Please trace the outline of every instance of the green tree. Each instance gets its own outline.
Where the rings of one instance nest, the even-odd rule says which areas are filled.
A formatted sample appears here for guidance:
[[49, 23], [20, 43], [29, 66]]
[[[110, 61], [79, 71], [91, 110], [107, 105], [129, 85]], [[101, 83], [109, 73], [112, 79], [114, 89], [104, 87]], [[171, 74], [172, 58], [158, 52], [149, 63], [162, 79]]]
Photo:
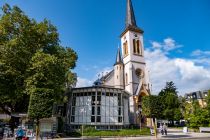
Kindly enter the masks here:
[[[142, 114], [147, 117], [150, 118], [152, 118], [153, 124], [156, 124], [155, 121], [156, 117], [157, 119], [161, 118], [162, 114], [162, 103], [160, 101], [160, 97], [155, 95], [152, 95], [148, 96], [144, 96], [142, 99]], [[154, 125], [154, 127], [156, 138], [157, 136], [157, 132], [156, 127], [157, 129], [156, 125]]]
[[162, 112], [162, 103], [160, 101], [160, 97], [155, 95], [151, 95], [149, 96], [144, 96], [142, 99], [142, 114], [146, 116], [147, 117], [154, 118], [158, 118], [158, 120], [161, 116]]
[[170, 82], [166, 82], [166, 86], [161, 90], [159, 94], [160, 98], [163, 108], [162, 107], [163, 111], [162, 119], [168, 119], [171, 123], [173, 126], [173, 122], [174, 120], [178, 120], [182, 118], [183, 118], [183, 116], [181, 112], [182, 110], [181, 100], [179, 98], [177, 94], [177, 89], [175, 85], [171, 80]]
[[[28, 76], [27, 72], [26, 72], [29, 66], [29, 63], [32, 57], [37, 50], [47, 48], [58, 45], [58, 34], [53, 26], [46, 20], [37, 24], [35, 20], [28, 18], [16, 5], [12, 8], [7, 4], [5, 4], [2, 9], [3, 13], [0, 17], [0, 97], [1, 103], [0, 101], [0, 106], [7, 114], [11, 114], [11, 112], [15, 112], [26, 111], [27, 109], [29, 96], [24, 94], [25, 88], [24, 79]], [[25, 104], [20, 106], [21, 102]]]
[[[0, 101], [0, 108], [9, 115], [13, 112], [26, 112], [27, 110], [29, 100], [29, 96], [26, 91], [26, 85], [25, 81], [30, 75], [29, 70], [28, 70], [31, 66], [31, 59], [37, 52], [41, 50], [47, 54], [54, 55], [61, 60], [65, 60], [66, 65], [66, 69], [70, 69], [74, 68], [77, 57], [76, 53], [70, 48], [65, 49], [59, 45], [59, 36], [56, 27], [52, 25], [49, 21], [45, 19], [44, 21], [38, 23], [33, 19], [29, 18], [21, 9], [16, 6], [11, 8], [7, 3], [2, 8], [2, 15], [0, 15]], [[67, 71], [66, 73], [72, 74], [71, 71]], [[70, 81], [70, 84], [73, 80], [70, 77]]]
[[[4, 112], [11, 114], [11, 112], [23, 111], [23, 108], [28, 111], [30, 117], [38, 121], [40, 119], [50, 117], [52, 112], [52, 106], [54, 102], [58, 102], [63, 100], [63, 94], [66, 89], [73, 84], [75, 84], [76, 79], [75, 75], [70, 71], [76, 66], [77, 54], [70, 48], [65, 48], [60, 45], [59, 36], [56, 27], [54, 26], [47, 20], [37, 23], [34, 19], [30, 19], [21, 9], [16, 6], [11, 8], [8, 4], [5, 4], [2, 9], [3, 13], [0, 17], [0, 101], [1, 99], [0, 106]], [[25, 106], [20, 106], [21, 102], [25, 104]], [[30, 97], [30, 103], [28, 102]]]
[[207, 105], [206, 108], [208, 111], [210, 116], [210, 89], [208, 92], [208, 95], [205, 100], [206, 100]]
[[159, 95], [162, 96], [167, 95], [165, 94], [170, 93], [176, 95], [177, 95], [177, 89], [174, 83], [172, 82], [174, 81], [169, 81], [171, 82], [166, 82], [166, 84], [165, 88], [160, 91]]
[[65, 80], [65, 74], [67, 70], [65, 69], [65, 65], [64, 61], [60, 61], [56, 56], [48, 54], [46, 54], [42, 52], [37, 52], [33, 58], [32, 59], [31, 63], [31, 67], [29, 70], [29, 72], [31, 76], [26, 79], [26, 87], [27, 91], [30, 95], [30, 100], [29, 104], [28, 113], [29, 117], [35, 120], [36, 120], [36, 135], [39, 136], [39, 120], [43, 118], [47, 118], [52, 116], [52, 111], [53, 103], [57, 102], [62, 96]]

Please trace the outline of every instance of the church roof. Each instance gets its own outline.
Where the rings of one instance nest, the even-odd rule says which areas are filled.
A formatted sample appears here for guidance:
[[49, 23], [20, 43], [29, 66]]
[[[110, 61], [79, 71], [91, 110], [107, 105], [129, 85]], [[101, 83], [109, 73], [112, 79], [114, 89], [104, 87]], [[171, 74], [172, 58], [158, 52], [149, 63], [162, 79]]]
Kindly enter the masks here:
[[119, 46], [118, 49], [116, 57], [116, 61], [114, 65], [121, 64], [123, 64], [121, 55]]
[[103, 82], [107, 80], [107, 78], [109, 78], [113, 73], [114, 75], [114, 70], [113, 70], [109, 72], [100, 78], [95, 81], [94, 84], [95, 85], [103, 85]]
[[135, 16], [132, 4], [132, 1], [131, 0], [127, 0], [127, 4], [126, 17], [126, 27], [124, 31], [121, 35], [122, 36], [129, 30], [141, 33], [145, 32], [144, 31], [138, 27], [136, 23]]

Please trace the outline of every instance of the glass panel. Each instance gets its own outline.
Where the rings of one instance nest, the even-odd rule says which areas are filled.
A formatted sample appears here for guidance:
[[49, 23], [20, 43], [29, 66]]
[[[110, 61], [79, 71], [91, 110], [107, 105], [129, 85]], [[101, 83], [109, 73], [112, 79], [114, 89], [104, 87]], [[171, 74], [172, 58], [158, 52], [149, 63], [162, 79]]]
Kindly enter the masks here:
[[72, 115], [75, 115], [75, 107], [72, 107]]
[[95, 108], [96, 107], [92, 106], [92, 115], [95, 115]]
[[118, 110], [118, 114], [120, 117], [121, 113], [121, 107], [119, 107]]
[[101, 96], [101, 92], [97, 92], [97, 95], [100, 96]]
[[75, 120], [75, 116], [71, 116], [71, 122], [74, 122]]
[[122, 122], [122, 117], [118, 117], [118, 122]]
[[97, 115], [101, 115], [100, 111], [101, 112], [100, 110], [100, 106], [98, 106], [97, 109]]
[[92, 96], [92, 105], [95, 105], [95, 96]]
[[118, 106], [121, 106], [121, 94], [118, 94]]
[[101, 122], [101, 116], [97, 116], [97, 122]]
[[95, 122], [95, 116], [91, 116], [91, 122]]
[[101, 96], [97, 96], [97, 105], [101, 105]]

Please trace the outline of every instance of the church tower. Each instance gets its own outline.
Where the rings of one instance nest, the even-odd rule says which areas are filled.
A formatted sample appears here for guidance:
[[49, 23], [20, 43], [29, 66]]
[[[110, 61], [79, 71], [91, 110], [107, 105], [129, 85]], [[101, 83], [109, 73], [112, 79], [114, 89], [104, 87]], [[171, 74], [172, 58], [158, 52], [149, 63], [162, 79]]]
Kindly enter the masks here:
[[131, 94], [129, 101], [130, 105], [130, 123], [133, 124], [137, 124], [137, 117], [136, 113], [141, 107], [141, 102], [140, 104], [141, 98], [140, 100], [141, 96], [149, 95], [149, 83], [147, 78], [148, 76], [147, 74], [145, 61], [144, 56], [144, 52], [143, 35], [144, 31], [137, 26], [136, 22], [133, 8], [131, 0], [127, 0], [126, 20], [125, 29], [123, 33], [121, 35], [121, 44], [123, 57], [124, 69], [124, 78], [125, 90]]
[[124, 66], [121, 55], [120, 50], [120, 48], [118, 48], [116, 59], [116, 61], [114, 65], [114, 87], [117, 88], [124, 89], [124, 76], [123, 78], [124, 74]]

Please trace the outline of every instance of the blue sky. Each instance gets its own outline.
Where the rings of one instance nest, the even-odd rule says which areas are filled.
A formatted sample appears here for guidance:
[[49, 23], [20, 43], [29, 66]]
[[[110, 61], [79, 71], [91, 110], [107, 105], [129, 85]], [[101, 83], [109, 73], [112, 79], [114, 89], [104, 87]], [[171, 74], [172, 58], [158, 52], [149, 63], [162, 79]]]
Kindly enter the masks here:
[[[132, 0], [138, 26], [144, 30], [144, 39], [146, 59], [148, 63], [149, 70], [154, 93], [157, 93], [164, 85], [166, 81], [173, 80], [177, 86], [181, 94], [191, 91], [210, 88], [210, 59], [210, 13], [210, 0]], [[79, 86], [85, 86], [89, 85], [97, 78], [97, 74], [103, 71], [109, 71], [112, 67], [114, 63], [118, 45], [120, 44], [120, 40], [119, 36], [123, 31], [125, 24], [125, 20], [126, 0], [0, 0], [1, 7], [5, 3], [19, 6], [28, 16], [37, 20], [41, 21], [45, 18], [49, 19], [58, 29], [60, 35], [61, 45], [71, 47], [78, 53], [79, 58], [76, 67], [74, 71], [78, 74]]]

